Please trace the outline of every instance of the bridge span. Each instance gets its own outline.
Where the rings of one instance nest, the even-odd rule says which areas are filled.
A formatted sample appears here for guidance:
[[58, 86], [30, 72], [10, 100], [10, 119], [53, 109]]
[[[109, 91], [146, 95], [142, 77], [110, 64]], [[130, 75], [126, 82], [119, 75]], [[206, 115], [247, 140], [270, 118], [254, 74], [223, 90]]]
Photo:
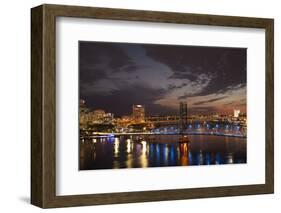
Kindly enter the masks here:
[[235, 137], [241, 137], [246, 138], [246, 135], [239, 133], [233, 133], [229, 132], [227, 133], [217, 132], [209, 131], [211, 132], [189, 131], [188, 131], [180, 133], [178, 132], [139, 132], [121, 133], [103, 132], [93, 132], [93, 133], [86, 136], [84, 134], [84, 137], [92, 138], [103, 137], [110, 137], [129, 136], [136, 136], [155, 135], [212, 135], [216, 136]]

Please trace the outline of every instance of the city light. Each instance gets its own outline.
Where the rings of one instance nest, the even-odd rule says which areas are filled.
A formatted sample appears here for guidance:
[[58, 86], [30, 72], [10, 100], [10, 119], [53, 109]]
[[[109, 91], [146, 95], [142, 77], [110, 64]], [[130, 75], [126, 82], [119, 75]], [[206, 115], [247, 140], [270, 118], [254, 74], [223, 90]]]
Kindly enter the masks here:
[[119, 143], [119, 138], [115, 138], [114, 147], [114, 152], [116, 156], [119, 152], [119, 145], [120, 141]]
[[[79, 166], [80, 170], [135, 168], [171, 166], [189, 166], [240, 163], [247, 163], [247, 65], [247, 48], [209, 47], [186, 45], [142, 44], [89, 41], [80, 41], [78, 45], [79, 71], [79, 116], [78, 120]], [[185, 181], [189, 181], [188, 174]]]
[[240, 113], [240, 110], [238, 109], [234, 109], [234, 115], [232, 115], [236, 118], [238, 118]]
[[127, 153], [130, 153], [131, 151], [131, 139], [127, 139]]
[[146, 153], [147, 149], [146, 144], [148, 143], [145, 141], [143, 141], [141, 142], [142, 146], [142, 152], [145, 153]]
[[[234, 109], [234, 113], [229, 115], [215, 113], [208, 115], [198, 114], [194, 115], [192, 114], [188, 115], [187, 102], [179, 102], [179, 115], [145, 115], [145, 106], [140, 104], [132, 105], [132, 109], [131, 114], [120, 116], [114, 116], [113, 113], [100, 109], [91, 110], [87, 108], [87, 102], [80, 100], [80, 133], [82, 144], [88, 137], [101, 138], [113, 138], [119, 135], [144, 134], [189, 134], [220, 135], [240, 137], [247, 137], [247, 123], [246, 114], [241, 114], [240, 109]], [[111, 142], [113, 140], [110, 139], [107, 141]], [[94, 144], [96, 141], [92, 140]]]

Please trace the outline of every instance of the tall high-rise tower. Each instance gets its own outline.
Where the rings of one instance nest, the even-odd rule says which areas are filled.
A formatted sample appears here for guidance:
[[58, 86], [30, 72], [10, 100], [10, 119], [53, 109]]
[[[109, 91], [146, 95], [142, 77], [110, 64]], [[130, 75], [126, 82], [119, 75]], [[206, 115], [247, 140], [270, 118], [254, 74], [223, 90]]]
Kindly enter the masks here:
[[185, 130], [187, 126], [187, 102], [183, 101], [181, 102], [180, 103], [180, 130], [181, 132]]
[[238, 118], [240, 113], [240, 110], [238, 109], [234, 109], [233, 117]]
[[145, 122], [145, 109], [144, 105], [133, 105], [133, 119], [135, 123], [141, 123]]

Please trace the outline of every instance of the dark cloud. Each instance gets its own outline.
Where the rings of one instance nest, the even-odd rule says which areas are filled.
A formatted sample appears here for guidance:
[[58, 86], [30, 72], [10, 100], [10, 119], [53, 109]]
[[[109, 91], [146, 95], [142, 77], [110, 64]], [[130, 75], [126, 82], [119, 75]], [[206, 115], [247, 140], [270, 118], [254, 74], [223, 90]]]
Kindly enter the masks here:
[[177, 89], [182, 88], [188, 85], [186, 84], [188, 83], [182, 83], [181, 85], [177, 86], [178, 85], [174, 85], [172, 84], [168, 85], [168, 89]]
[[[233, 48], [163, 45], [99, 42], [95, 42], [79, 41], [79, 78], [80, 98], [85, 99], [88, 106], [94, 109], [101, 108], [119, 115], [130, 114], [132, 105], [135, 104], [141, 104], [145, 105], [147, 114], [176, 114], [178, 110], [175, 106], [174, 100], [186, 99], [200, 96], [202, 99], [194, 104], [194, 108], [188, 108], [197, 112], [214, 111], [218, 108], [207, 107], [208, 104], [223, 99], [221, 96], [228, 96], [242, 88], [246, 88], [246, 49], [242, 48]], [[236, 99], [233, 103], [236, 107], [240, 104], [245, 106], [246, 102], [238, 102], [238, 104]], [[213, 95], [214, 98], [207, 100], [207, 95]]]
[[130, 73], [133, 72], [138, 69], [142, 69], [146, 67], [142, 65], [130, 64], [128, 65], [126, 65], [120, 68], [119, 70], [121, 71]]
[[196, 113], [205, 114], [214, 113], [212, 112], [217, 112], [217, 108], [215, 107], [211, 107], [212, 106], [208, 107], [190, 107], [188, 108], [189, 112]]
[[215, 98], [204, 101], [196, 102], [192, 104], [195, 105], [202, 105], [207, 103], [211, 103], [216, 101], [221, 100], [227, 97], [228, 96], [222, 96], [224, 97]]
[[206, 95], [223, 91], [230, 87], [246, 83], [246, 48], [233, 48], [211, 47], [185, 46], [165, 45], [160, 45], [156, 48], [151, 45], [143, 45], [147, 55], [155, 60], [160, 62], [170, 67], [173, 73], [169, 78], [177, 78], [179, 79], [186, 78], [192, 81], [198, 81], [199, 76], [202, 74], [209, 76], [210, 82], [201, 92], [195, 95]]
[[85, 67], [81, 67], [80, 71], [79, 75], [80, 74], [79, 78], [81, 79], [80, 83], [85, 84], [90, 84], [95, 82], [101, 79], [104, 79], [108, 77], [108, 76], [104, 69], [96, 67], [87, 67], [83, 66]]
[[112, 43], [102, 42], [95, 42], [79, 41], [79, 65], [80, 83], [92, 83], [110, 76], [108, 74], [112, 72], [125, 71], [131, 71], [137, 68], [132, 60], [125, 51], [126, 47], [120, 43], [115, 43], [113, 46]]
[[132, 105], [136, 104], [140, 104], [145, 105], [146, 109], [146, 114], [157, 114], [158, 111], [163, 112], [174, 112], [170, 108], [164, 107], [157, 105], [153, 104], [154, 101], [160, 98], [164, 95], [166, 91], [162, 89], [156, 89], [150, 88], [144, 85], [139, 85], [135, 86], [128, 86], [123, 89], [114, 91], [109, 95], [96, 94], [92, 94], [81, 98], [88, 100], [88, 105], [95, 109], [101, 108], [107, 111], [112, 112], [118, 116], [131, 114], [132, 109]]
[[225, 106], [244, 106], [245, 108], [246, 103], [246, 99], [244, 98], [238, 101], [240, 102], [238, 104], [236, 100], [236, 102], [234, 101], [228, 102], [222, 105]]
[[246, 91], [246, 83], [240, 83], [242, 84], [233, 85], [229, 86], [224, 89], [221, 89], [215, 92], [217, 94], [226, 94], [226, 93], [230, 94], [233, 92], [231, 91], [236, 91], [238, 89], [245, 88]]

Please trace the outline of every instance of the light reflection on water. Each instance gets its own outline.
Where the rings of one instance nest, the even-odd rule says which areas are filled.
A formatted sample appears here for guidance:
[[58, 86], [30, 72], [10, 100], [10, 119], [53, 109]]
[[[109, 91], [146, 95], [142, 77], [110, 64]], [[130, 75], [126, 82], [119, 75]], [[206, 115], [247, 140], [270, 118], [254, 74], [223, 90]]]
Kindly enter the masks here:
[[138, 168], [153, 167], [174, 166], [208, 165], [219, 164], [225, 164], [246, 163], [246, 138], [242, 138], [215, 136], [203, 136], [196, 135], [192, 136], [188, 136], [190, 143], [184, 142], [179, 143], [179, 136], [166, 136], [162, 135], [155, 138], [148, 138], [137, 136], [133, 136], [127, 137], [123, 136], [114, 138], [102, 138], [94, 139], [80, 143], [80, 170], [87, 170], [97, 169]]

